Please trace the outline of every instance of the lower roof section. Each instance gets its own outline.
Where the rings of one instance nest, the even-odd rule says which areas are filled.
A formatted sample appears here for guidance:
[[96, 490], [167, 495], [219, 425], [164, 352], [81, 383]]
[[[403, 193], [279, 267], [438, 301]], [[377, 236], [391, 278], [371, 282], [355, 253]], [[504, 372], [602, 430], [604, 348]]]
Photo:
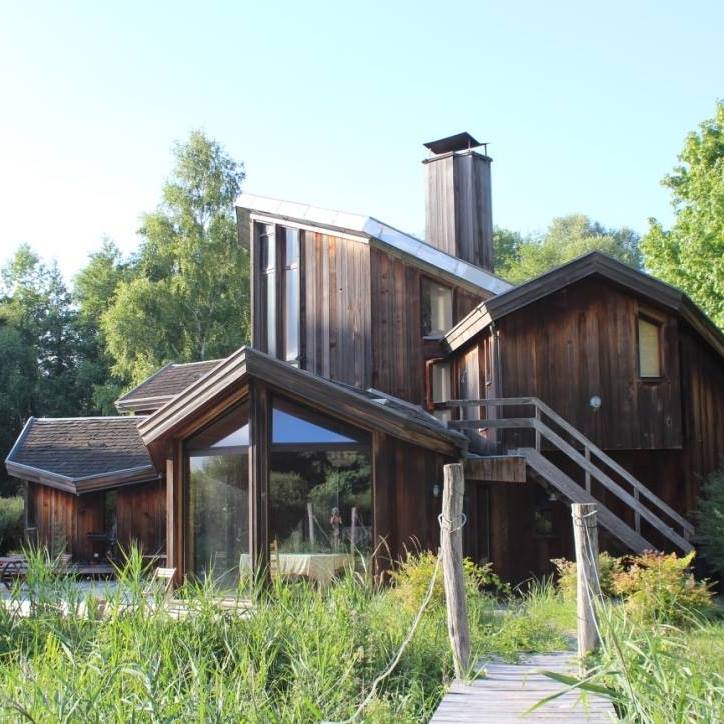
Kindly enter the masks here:
[[30, 418], [5, 461], [8, 473], [21, 479], [39, 483], [77, 494], [157, 479], [158, 474], [137, 429], [142, 417], [121, 417], [59, 418]]

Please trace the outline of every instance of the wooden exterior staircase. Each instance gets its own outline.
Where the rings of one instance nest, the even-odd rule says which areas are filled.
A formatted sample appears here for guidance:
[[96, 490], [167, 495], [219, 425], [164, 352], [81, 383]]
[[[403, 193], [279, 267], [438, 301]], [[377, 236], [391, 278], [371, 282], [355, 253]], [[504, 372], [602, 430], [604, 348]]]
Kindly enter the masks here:
[[[449, 428], [466, 431], [483, 431], [485, 437], [471, 436], [471, 440], [481, 453], [501, 452], [498, 430], [531, 430], [533, 445], [521, 447], [507, 446], [504, 439], [501, 450], [506, 454], [524, 457], [529, 469], [570, 502], [597, 504], [599, 523], [635, 553], [657, 548], [640, 533], [642, 519], [664, 538], [684, 552], [692, 550], [690, 539], [694, 532], [694, 526], [562, 417], [536, 397], [453, 400], [434, 404], [437, 409], [458, 409], [460, 419], [448, 421]], [[616, 515], [591, 493], [593, 479], [633, 512], [633, 527]], [[580, 484], [547, 458], [543, 451], [560, 451], [584, 473], [584, 483]], [[503, 417], [498, 413], [509, 407], [534, 409], [532, 416], [519, 416]], [[485, 408], [493, 413], [484, 418], [470, 419], [471, 408]]]

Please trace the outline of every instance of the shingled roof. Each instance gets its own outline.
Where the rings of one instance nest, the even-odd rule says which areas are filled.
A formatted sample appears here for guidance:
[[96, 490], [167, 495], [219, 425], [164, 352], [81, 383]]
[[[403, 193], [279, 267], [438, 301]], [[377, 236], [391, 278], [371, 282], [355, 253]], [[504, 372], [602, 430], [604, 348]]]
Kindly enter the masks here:
[[217, 359], [183, 364], [173, 363], [166, 365], [116, 401], [115, 405], [120, 412], [142, 410], [146, 411], [157, 409], [217, 366], [222, 360]]
[[120, 417], [70, 418], [30, 418], [5, 462], [8, 472], [19, 478], [48, 485], [76, 494], [155, 479], [159, 476], [138, 433], [137, 425], [144, 418], [125, 416]]

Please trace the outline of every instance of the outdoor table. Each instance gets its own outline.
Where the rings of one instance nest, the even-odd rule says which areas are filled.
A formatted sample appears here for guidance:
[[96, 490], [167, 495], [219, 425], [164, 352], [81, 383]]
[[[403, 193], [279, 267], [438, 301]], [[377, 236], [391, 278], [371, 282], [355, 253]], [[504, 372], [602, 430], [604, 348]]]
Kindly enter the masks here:
[[27, 564], [24, 555], [14, 555], [12, 556], [0, 557], [0, 579], [8, 590], [10, 590], [14, 581], [24, 579], [27, 572]]
[[[336, 573], [346, 567], [354, 564], [354, 556], [347, 553], [276, 553], [272, 552], [270, 559], [272, 572], [284, 576], [303, 576], [317, 583], [323, 587], [329, 585]], [[250, 568], [250, 556], [243, 553], [239, 560], [242, 568]]]

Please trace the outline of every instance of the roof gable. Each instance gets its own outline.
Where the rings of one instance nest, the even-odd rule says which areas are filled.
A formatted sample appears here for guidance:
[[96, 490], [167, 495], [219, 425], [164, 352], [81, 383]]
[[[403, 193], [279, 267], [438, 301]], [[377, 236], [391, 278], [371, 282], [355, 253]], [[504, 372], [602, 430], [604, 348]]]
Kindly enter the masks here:
[[447, 277], [456, 284], [465, 285], [488, 294], [499, 294], [513, 287], [508, 282], [490, 272], [444, 252], [411, 235], [407, 234], [372, 217], [335, 211], [307, 205], [248, 194], [241, 194], [236, 202], [237, 209], [300, 225], [301, 227], [356, 235], [364, 242], [371, 243], [398, 254], [417, 266]]
[[172, 436], [202, 414], [210, 402], [236, 395], [249, 378], [259, 379], [293, 399], [310, 405], [336, 418], [348, 421], [358, 427], [382, 431], [394, 436], [443, 453], [452, 455], [467, 449], [467, 438], [458, 432], [448, 429], [421, 408], [372, 390], [364, 391], [318, 376], [248, 347], [243, 347], [231, 355], [206, 376], [191, 385], [187, 389], [140, 423], [139, 432], [146, 446], [155, 446]]
[[138, 432], [138, 422], [144, 418], [127, 417], [70, 418], [30, 418], [5, 461], [9, 473], [22, 479], [42, 483], [74, 493], [80, 493], [153, 479], [159, 477]]
[[569, 285], [593, 275], [599, 276], [635, 294], [646, 298], [677, 313], [724, 358], [724, 334], [682, 291], [645, 273], [632, 268], [621, 262], [600, 252], [590, 252], [533, 279], [481, 303], [452, 328], [445, 336], [446, 343], [451, 351], [459, 348], [491, 323], [513, 312], [550, 295]]

